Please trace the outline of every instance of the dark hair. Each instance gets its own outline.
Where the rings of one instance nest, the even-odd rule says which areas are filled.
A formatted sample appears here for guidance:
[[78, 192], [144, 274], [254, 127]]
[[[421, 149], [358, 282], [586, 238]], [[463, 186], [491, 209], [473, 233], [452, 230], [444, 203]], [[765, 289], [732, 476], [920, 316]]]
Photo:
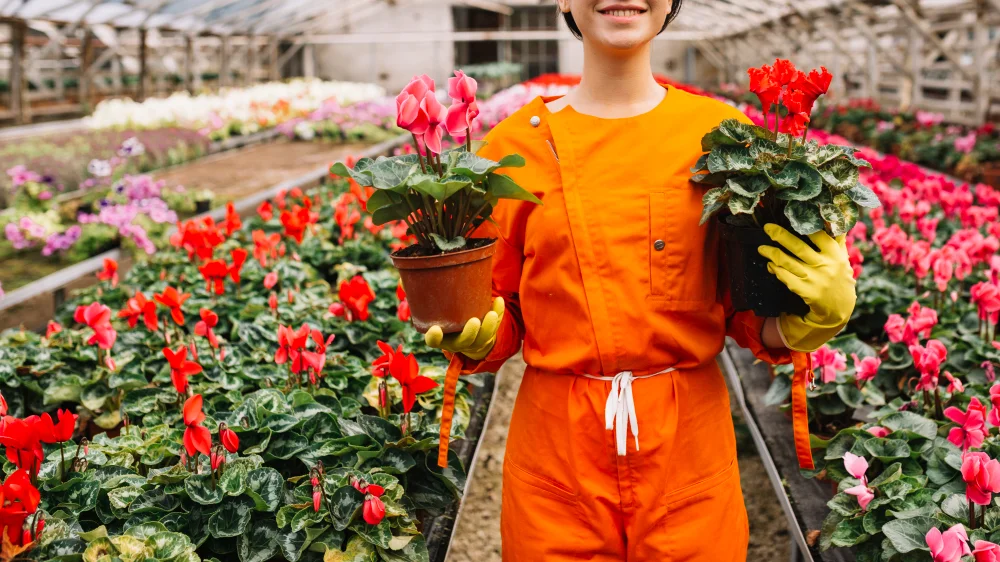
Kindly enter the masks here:
[[[667, 27], [678, 15], [684, 0], [671, 0], [671, 9], [659, 33], [662, 33]], [[563, 12], [563, 16], [567, 25], [574, 36], [582, 40], [582, 34], [573, 17], [572, 12]]]

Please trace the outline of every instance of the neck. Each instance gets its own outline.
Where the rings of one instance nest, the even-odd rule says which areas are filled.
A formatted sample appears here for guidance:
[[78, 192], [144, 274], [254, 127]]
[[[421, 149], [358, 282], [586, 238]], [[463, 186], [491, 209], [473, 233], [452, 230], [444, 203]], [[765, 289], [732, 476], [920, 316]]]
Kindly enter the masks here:
[[581, 81], [577, 89], [577, 95], [580, 99], [594, 103], [618, 106], [640, 105], [651, 98], [662, 95], [662, 89], [653, 78], [650, 59], [651, 47], [650, 42], [636, 49], [625, 51], [612, 51], [591, 45], [584, 41], [584, 66]]

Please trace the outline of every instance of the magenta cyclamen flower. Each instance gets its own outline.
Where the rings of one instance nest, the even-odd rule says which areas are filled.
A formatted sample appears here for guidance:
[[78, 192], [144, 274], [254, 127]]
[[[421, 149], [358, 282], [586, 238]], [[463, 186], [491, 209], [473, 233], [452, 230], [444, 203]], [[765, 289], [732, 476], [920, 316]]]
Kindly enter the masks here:
[[968, 543], [968, 537], [963, 524], [957, 524], [943, 533], [935, 527], [929, 530], [925, 536], [926, 542], [931, 552], [933, 562], [960, 562], [962, 557], [971, 553]]
[[963, 481], [967, 483], [966, 495], [969, 502], [984, 506], [991, 504], [993, 494], [1000, 493], [1000, 462], [990, 458], [985, 452], [969, 452], [964, 455], [961, 470]]
[[814, 367], [821, 369], [821, 379], [823, 383], [830, 383], [835, 381], [837, 373], [846, 369], [846, 357], [841, 351], [835, 350], [827, 345], [825, 345], [812, 353], [812, 360]]
[[976, 397], [971, 399], [967, 410], [963, 411], [956, 407], [952, 406], [944, 410], [944, 415], [958, 425], [950, 430], [948, 440], [965, 451], [979, 447], [983, 444], [987, 430], [985, 423], [987, 414], [986, 409]]
[[852, 358], [854, 362], [855, 374], [856, 380], [860, 382], [871, 380], [877, 375], [881, 362], [880, 358], [873, 356], [859, 359], [858, 355], [852, 353]]
[[988, 541], [979, 540], [974, 543], [974, 549], [972, 553], [976, 562], [1000, 562], [1000, 546]]

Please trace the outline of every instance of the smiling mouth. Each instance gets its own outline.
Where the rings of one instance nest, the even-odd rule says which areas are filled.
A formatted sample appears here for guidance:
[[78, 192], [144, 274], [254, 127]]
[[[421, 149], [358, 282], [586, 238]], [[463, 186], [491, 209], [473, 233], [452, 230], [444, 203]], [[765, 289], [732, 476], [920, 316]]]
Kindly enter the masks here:
[[599, 10], [599, 13], [615, 17], [633, 17], [645, 13], [646, 10], [638, 8], [630, 8], [610, 7], [610, 8]]

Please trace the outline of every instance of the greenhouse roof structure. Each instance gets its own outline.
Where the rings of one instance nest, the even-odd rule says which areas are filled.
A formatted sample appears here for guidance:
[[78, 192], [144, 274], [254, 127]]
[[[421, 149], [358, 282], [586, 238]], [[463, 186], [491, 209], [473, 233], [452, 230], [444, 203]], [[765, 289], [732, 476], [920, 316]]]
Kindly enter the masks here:
[[[0, 16], [7, 18], [75, 22], [79, 25], [105, 25], [121, 28], [166, 28], [189, 33], [278, 35], [285, 37], [313, 34], [348, 33], [355, 22], [378, 16], [379, 12], [391, 6], [436, 2], [467, 5], [507, 13], [512, 6], [552, 4], [552, 0], [342, 0], [330, 1], [300, 0], [0, 0]], [[738, 34], [789, 16], [804, 16], [814, 11], [840, 7], [848, 9], [876, 9], [882, 5], [895, 12], [906, 7], [934, 9], [982, 4], [972, 0], [895, 0], [887, 1], [857, 0], [686, 0], [682, 15], [663, 38], [681, 40], [705, 39]], [[988, 0], [994, 10], [1000, 9], [1000, 0]]]

